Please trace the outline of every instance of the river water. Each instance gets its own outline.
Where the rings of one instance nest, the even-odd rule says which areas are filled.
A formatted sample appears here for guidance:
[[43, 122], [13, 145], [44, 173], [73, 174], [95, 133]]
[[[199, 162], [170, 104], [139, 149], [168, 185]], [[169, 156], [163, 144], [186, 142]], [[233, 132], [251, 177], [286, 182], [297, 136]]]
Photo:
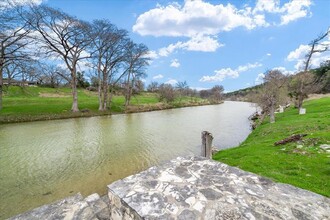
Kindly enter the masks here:
[[201, 132], [206, 130], [212, 133], [214, 137], [213, 144], [220, 149], [236, 146], [245, 139], [250, 132], [248, 117], [256, 110], [250, 103], [236, 102], [225, 102], [225, 104], [158, 111], [143, 113], [72, 119], [0, 125], [0, 220], [33, 208], [80, 192], [85, 196], [93, 193], [106, 194], [106, 186], [114, 181], [139, 172], [147, 168], [178, 156], [193, 155], [200, 155]]

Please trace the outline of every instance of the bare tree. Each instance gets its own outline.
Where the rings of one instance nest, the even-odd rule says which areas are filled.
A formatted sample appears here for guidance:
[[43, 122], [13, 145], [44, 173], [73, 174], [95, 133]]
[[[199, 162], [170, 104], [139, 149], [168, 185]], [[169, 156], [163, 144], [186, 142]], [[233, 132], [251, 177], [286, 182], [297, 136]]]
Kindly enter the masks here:
[[148, 48], [143, 44], [136, 44], [132, 42], [131, 41], [128, 45], [127, 49], [126, 66], [127, 77], [126, 81], [125, 96], [125, 109], [130, 103], [130, 102], [132, 94], [132, 90], [136, 80], [145, 77], [145, 67], [150, 64], [149, 63], [149, 58], [145, 56], [148, 54]]
[[174, 87], [170, 84], [161, 84], [159, 87], [159, 92], [158, 90], [159, 96], [159, 100], [161, 101], [165, 100], [167, 102], [172, 102], [174, 101], [176, 97], [176, 93]]
[[179, 94], [179, 102], [181, 102], [183, 96], [187, 96], [189, 91], [189, 87], [186, 81], [182, 81], [184, 82], [179, 82], [176, 84], [176, 88]]
[[66, 76], [68, 75], [63, 73], [65, 72], [58, 66], [51, 64], [40, 63], [39, 66], [39, 70], [43, 73], [39, 75], [38, 82], [42, 85], [48, 86], [52, 88], [56, 88], [60, 86], [60, 84], [62, 84], [63, 79], [69, 80], [70, 83], [70, 77]]
[[302, 107], [303, 101], [303, 100], [309, 96], [307, 95], [313, 92], [314, 92], [316, 88], [314, 84], [315, 80], [314, 76], [309, 71], [313, 54], [317, 53], [321, 53], [326, 51], [329, 50], [329, 44], [324, 43], [324, 39], [328, 36], [330, 32], [330, 27], [326, 32], [315, 39], [309, 44], [310, 48], [309, 52], [306, 54], [305, 59], [303, 71], [296, 76], [290, 85], [291, 95], [295, 97], [297, 102], [296, 107], [300, 109]]
[[138, 80], [135, 80], [133, 89], [133, 93], [135, 94], [139, 94], [144, 91], [145, 86], [144, 82], [140, 79], [136, 79]]
[[313, 71], [315, 75], [316, 79], [316, 82], [319, 88], [318, 92], [325, 93], [329, 93], [330, 91], [330, 60], [325, 60], [327, 61], [322, 62], [320, 66]]
[[77, 82], [77, 70], [79, 62], [89, 57], [89, 53], [86, 53], [86, 49], [92, 40], [89, 35], [90, 31], [90, 25], [87, 23], [70, 16], [67, 14], [58, 10], [45, 6], [35, 7], [37, 6], [31, 8], [30, 19], [29, 23], [33, 30], [37, 32], [36, 39], [42, 44], [41, 48], [44, 53], [50, 57], [54, 57], [55, 56], [61, 58], [70, 72], [71, 80], [70, 78], [70, 83], [72, 90], [73, 101], [71, 110], [75, 112], [79, 111], [78, 105]]
[[149, 92], [157, 92], [158, 90], [158, 86], [159, 88], [158, 82], [152, 82], [148, 85], [147, 90]]
[[212, 89], [211, 87], [211, 91], [210, 89], [212, 95], [211, 96], [211, 100], [218, 103], [219, 102], [221, 101], [224, 89], [225, 88], [221, 85], [215, 85]]
[[114, 81], [118, 82], [123, 75], [119, 76], [116, 80], [115, 77], [116, 70], [121, 64], [124, 60], [126, 53], [126, 46], [128, 42], [127, 31], [119, 29], [108, 21], [106, 20], [95, 20], [93, 23], [93, 27], [92, 34], [94, 35], [91, 49], [96, 69], [98, 81], [99, 110], [104, 111], [111, 107], [107, 105], [107, 104], [111, 98], [109, 95], [109, 83]]
[[[10, 7], [6, 7], [0, 8], [0, 69], [0, 111], [2, 108], [3, 84], [3, 72], [6, 67], [11, 63], [19, 59], [23, 59], [27, 56], [24, 52], [24, 48], [29, 44], [29, 40], [27, 40], [27, 36], [30, 31], [27, 27], [27, 22], [21, 19], [21, 15], [26, 12], [22, 8], [14, 5], [10, 5]], [[11, 4], [8, 0], [8, 5]]]
[[269, 114], [270, 116], [270, 122], [273, 123], [275, 122], [275, 113], [276, 107], [280, 104], [284, 104], [285, 101], [287, 96], [286, 93], [286, 89], [287, 77], [278, 70], [269, 70], [265, 75], [264, 82], [264, 86], [259, 90], [259, 94], [257, 95], [257, 99], [256, 101], [260, 107], [261, 107], [264, 114]]

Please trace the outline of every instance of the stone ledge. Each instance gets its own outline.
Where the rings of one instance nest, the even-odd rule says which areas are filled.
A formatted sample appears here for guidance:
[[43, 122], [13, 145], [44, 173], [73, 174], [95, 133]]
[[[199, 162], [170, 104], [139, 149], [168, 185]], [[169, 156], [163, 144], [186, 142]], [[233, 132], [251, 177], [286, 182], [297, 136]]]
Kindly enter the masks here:
[[47, 204], [27, 212], [20, 214], [9, 219], [10, 220], [39, 220], [43, 219], [52, 220], [66, 219], [71, 220], [78, 220], [83, 219], [96, 220], [98, 219], [92, 208], [88, 205], [87, 201], [85, 201], [80, 193], [75, 195], [58, 201], [51, 204]]
[[317, 194], [285, 184], [277, 183], [263, 177], [214, 161], [199, 157], [180, 157], [158, 167], [152, 167], [140, 173], [115, 182], [108, 186], [108, 194], [110, 202], [111, 219], [192, 219], [306, 219], [330, 219], [330, 199]]

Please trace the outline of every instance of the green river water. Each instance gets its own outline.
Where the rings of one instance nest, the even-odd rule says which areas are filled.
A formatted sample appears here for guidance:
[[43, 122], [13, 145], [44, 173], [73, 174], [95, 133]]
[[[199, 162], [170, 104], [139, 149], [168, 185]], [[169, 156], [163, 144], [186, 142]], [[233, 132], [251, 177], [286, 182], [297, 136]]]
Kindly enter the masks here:
[[96, 192], [102, 195], [106, 193], [106, 186], [114, 181], [139, 172], [149, 167], [179, 156], [200, 155], [201, 131], [206, 130], [212, 133], [214, 137], [214, 145], [220, 149], [236, 146], [245, 139], [250, 132], [250, 127], [248, 117], [256, 110], [250, 103], [236, 102], [225, 102], [224, 104], [218, 105], [185, 108], [134, 114], [60, 120], [0, 125], [0, 220], [53, 201], [81, 192], [85, 196]]

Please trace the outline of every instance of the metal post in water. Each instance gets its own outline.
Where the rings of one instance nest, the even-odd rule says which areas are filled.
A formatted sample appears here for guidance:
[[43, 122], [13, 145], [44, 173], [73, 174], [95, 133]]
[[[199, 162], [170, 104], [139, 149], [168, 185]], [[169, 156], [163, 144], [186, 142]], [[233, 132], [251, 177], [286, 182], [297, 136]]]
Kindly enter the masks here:
[[201, 152], [201, 156], [205, 157], [209, 159], [212, 159], [212, 144], [213, 138], [212, 134], [207, 131], [203, 131], [202, 134], [202, 141]]

